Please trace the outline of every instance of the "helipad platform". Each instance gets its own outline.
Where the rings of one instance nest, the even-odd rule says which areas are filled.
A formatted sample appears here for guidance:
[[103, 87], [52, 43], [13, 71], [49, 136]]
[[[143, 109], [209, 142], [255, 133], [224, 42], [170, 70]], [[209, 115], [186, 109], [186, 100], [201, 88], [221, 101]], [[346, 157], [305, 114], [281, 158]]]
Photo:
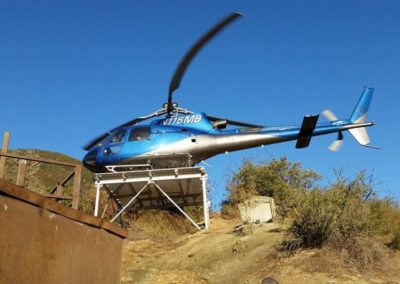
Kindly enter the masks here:
[[97, 190], [95, 213], [96, 217], [98, 213], [100, 187], [105, 187], [108, 192], [115, 200], [120, 205], [121, 209], [111, 221], [114, 221], [123, 212], [127, 210], [152, 209], [166, 209], [175, 207], [190, 220], [196, 228], [201, 229], [181, 208], [187, 206], [203, 205], [204, 209], [204, 222], [205, 228], [208, 228], [209, 221], [209, 205], [206, 185], [207, 175], [203, 167], [184, 167], [182, 168], [158, 169], [122, 171], [118, 171], [95, 174], [95, 182]]

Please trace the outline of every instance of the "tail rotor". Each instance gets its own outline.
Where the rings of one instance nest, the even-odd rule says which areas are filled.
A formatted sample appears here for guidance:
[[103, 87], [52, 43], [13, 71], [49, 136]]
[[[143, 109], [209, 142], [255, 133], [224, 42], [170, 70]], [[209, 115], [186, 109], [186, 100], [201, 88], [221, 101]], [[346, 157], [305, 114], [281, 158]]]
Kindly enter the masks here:
[[[348, 124], [355, 125], [353, 126], [359, 125], [359, 127], [353, 127], [348, 130], [355, 140], [362, 146], [376, 149], [380, 148], [370, 145], [370, 140], [365, 126], [372, 126], [376, 123], [373, 122], [369, 123], [365, 123], [373, 93], [374, 89], [370, 87], [365, 87], [365, 88], [354, 110], [349, 119], [343, 120], [339, 120], [336, 116], [332, 111], [328, 109], [323, 111], [322, 113], [331, 123], [335, 125]], [[329, 146], [329, 150], [334, 151], [338, 151], [343, 143], [343, 136], [342, 131], [339, 131], [337, 139]]]
[[338, 132], [338, 136], [337, 140], [336, 140], [327, 148], [330, 150], [335, 152], [339, 150], [343, 143], [343, 136], [342, 132]]
[[[328, 149], [335, 152], [339, 150], [341, 147], [343, 143], [343, 139], [344, 137], [342, 133], [343, 132], [338, 132], [338, 136], [336, 140], [328, 147]], [[327, 109], [322, 112], [322, 113], [330, 122], [337, 121], [338, 121], [338, 119], [334, 113], [331, 110]]]

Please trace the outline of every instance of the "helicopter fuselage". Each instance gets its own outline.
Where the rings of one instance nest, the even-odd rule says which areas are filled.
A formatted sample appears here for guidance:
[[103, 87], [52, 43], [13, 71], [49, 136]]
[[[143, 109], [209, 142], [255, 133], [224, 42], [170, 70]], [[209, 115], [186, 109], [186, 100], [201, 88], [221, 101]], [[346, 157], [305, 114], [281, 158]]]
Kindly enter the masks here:
[[[291, 126], [248, 128], [218, 129], [209, 121], [203, 112], [183, 115], [177, 114], [173, 116], [155, 120], [150, 125], [138, 125], [118, 128], [108, 137], [90, 150], [83, 160], [85, 166], [93, 171], [100, 172], [106, 170], [106, 166], [115, 165], [128, 165], [140, 167], [165, 168], [191, 166], [218, 154], [276, 143], [294, 140], [298, 140], [302, 131], [302, 126]], [[371, 126], [371, 123], [353, 123], [347, 120], [338, 120], [334, 122], [317, 124], [309, 136], [314, 136], [337, 132], [359, 127]]]

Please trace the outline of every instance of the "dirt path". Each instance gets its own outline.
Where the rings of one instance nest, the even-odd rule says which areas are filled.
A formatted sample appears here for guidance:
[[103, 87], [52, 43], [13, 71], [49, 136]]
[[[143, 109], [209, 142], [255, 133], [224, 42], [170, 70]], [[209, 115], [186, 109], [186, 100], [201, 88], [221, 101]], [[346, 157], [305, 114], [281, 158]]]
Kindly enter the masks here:
[[[369, 275], [361, 275], [357, 273], [353, 275], [342, 275], [339, 280], [329, 273], [306, 272], [303, 265], [316, 252], [310, 251], [297, 254], [293, 257], [281, 260], [272, 257], [275, 251], [275, 246], [283, 238], [283, 233], [271, 231], [279, 226], [273, 223], [258, 225], [254, 225], [253, 234], [245, 236], [240, 236], [231, 232], [234, 226], [240, 224], [240, 220], [225, 220], [216, 218], [211, 220], [210, 230], [183, 237], [172, 244], [166, 244], [156, 243], [148, 240], [136, 241], [125, 241], [122, 263], [122, 284], [135, 283], [260, 283], [264, 277], [272, 277], [283, 283], [396, 283], [396, 276], [390, 275], [383, 277], [373, 277]], [[398, 278], [400, 282], [400, 273]]]

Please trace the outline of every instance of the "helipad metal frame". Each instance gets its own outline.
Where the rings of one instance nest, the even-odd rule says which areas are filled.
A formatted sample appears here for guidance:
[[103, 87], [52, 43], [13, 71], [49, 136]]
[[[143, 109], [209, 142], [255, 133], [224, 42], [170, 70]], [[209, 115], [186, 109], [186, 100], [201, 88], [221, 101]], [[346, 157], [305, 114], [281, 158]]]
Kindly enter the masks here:
[[[200, 181], [200, 188], [192, 187], [202, 192], [202, 196], [204, 216], [204, 228], [208, 230], [209, 224], [209, 206], [210, 204], [207, 195], [207, 189], [206, 185], [208, 177], [203, 167], [187, 167], [185, 168], [155, 169], [131, 171], [126, 171], [120, 172], [116, 171], [104, 173], [95, 174], [96, 197], [95, 204], [94, 216], [98, 216], [100, 195], [100, 190], [104, 185], [107, 189], [108, 193], [117, 201], [122, 208], [119, 211], [110, 221], [113, 222], [124, 212], [133, 205], [135, 200], [137, 200], [141, 193], [151, 186], [156, 189], [194, 225], [199, 230], [201, 230], [200, 226], [191, 218], [184, 211], [172, 198], [182, 198], [182, 200], [186, 203], [186, 196], [183, 191], [181, 196], [169, 196], [168, 192], [171, 188], [164, 188], [158, 183], [168, 181], [166, 187], [177, 186], [178, 188], [182, 184], [176, 185], [176, 183], [182, 180], [196, 180]], [[108, 188], [108, 186], [118, 186], [122, 187], [126, 184], [130, 184], [130, 186], [144, 184], [137, 192], [133, 191], [131, 196], [124, 195], [121, 197], [133, 197], [127, 202], [122, 202], [117, 190], [113, 191]], [[183, 206], [188, 205], [193, 205], [193, 204], [183, 204]]]

